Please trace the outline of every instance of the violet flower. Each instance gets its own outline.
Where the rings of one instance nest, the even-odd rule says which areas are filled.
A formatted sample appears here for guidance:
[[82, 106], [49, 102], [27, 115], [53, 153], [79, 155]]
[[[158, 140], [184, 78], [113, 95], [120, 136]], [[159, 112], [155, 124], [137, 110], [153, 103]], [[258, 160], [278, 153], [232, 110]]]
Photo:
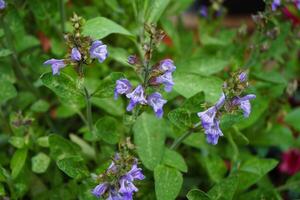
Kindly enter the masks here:
[[164, 99], [163, 99], [161, 94], [157, 92], [154, 93], [148, 96], [147, 101], [148, 105], [150, 105], [153, 109], [155, 113], [158, 118], [162, 118], [163, 114], [163, 105], [167, 103], [168, 102]]
[[71, 53], [71, 59], [74, 61], [80, 61], [81, 59], [81, 55], [80, 51], [76, 48], [72, 48]]
[[220, 136], [223, 136], [223, 134], [221, 130], [219, 124], [221, 122], [217, 119], [215, 119], [213, 123], [210, 128], [205, 129], [206, 139], [208, 143], [215, 145], [218, 143], [218, 140]]
[[90, 57], [94, 59], [99, 59], [97, 60], [101, 63], [106, 59], [108, 55], [107, 46], [102, 43], [101, 41], [97, 40], [93, 42], [91, 46], [89, 52], [90, 50]]
[[109, 185], [107, 184], [109, 183], [103, 183], [98, 185], [92, 190], [92, 194], [97, 197], [99, 198], [100, 197], [107, 191]]
[[239, 108], [244, 111], [243, 112], [245, 118], [249, 117], [251, 110], [251, 105], [249, 100], [255, 99], [257, 97], [253, 94], [251, 94], [240, 98], [241, 97], [237, 97], [233, 99], [232, 104], [241, 107]]
[[60, 69], [64, 67], [65, 67], [66, 64], [65, 64], [63, 59], [51, 59], [46, 61], [45, 60], [44, 65], [51, 65], [53, 75], [57, 75], [55, 74], [59, 75], [60, 73]]
[[175, 66], [173, 61], [170, 59], [166, 59], [161, 61], [160, 62], [159, 69], [163, 71], [164, 72], [174, 72], [176, 70], [176, 66]]
[[199, 12], [201, 16], [206, 18], [207, 16], [208, 18], [208, 13], [207, 6], [203, 5], [202, 5], [200, 9], [200, 12]]
[[4, 0], [0, 0], [0, 10], [4, 9], [6, 6], [6, 2]]
[[156, 77], [155, 82], [161, 84], [165, 85], [164, 86], [165, 91], [167, 92], [171, 92], [174, 85], [172, 74], [172, 73], [167, 71], [166, 73], [160, 76]]
[[272, 5], [272, 11], [278, 10], [277, 9], [281, 4], [281, 0], [273, 0], [271, 7]]
[[130, 82], [126, 79], [120, 79], [116, 81], [116, 86], [114, 92], [114, 98], [117, 99], [119, 94], [127, 94], [131, 92], [132, 88], [132, 86]]
[[144, 90], [142, 86], [140, 85], [138, 85], [135, 90], [130, 93], [129, 93], [125, 96], [130, 99], [130, 101], [127, 107], [127, 111], [132, 111], [135, 106], [139, 103], [142, 104], [146, 104], [147, 102], [144, 96]]

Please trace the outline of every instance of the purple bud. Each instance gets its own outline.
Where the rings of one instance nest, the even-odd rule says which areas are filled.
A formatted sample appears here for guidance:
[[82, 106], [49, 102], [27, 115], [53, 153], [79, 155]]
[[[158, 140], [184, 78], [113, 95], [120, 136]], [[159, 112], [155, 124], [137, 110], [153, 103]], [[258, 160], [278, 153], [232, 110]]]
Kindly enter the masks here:
[[140, 85], [138, 85], [136, 89], [130, 93], [129, 93], [125, 96], [130, 99], [130, 102], [128, 106], [127, 107], [127, 111], [131, 111], [136, 105], [136, 104], [140, 103], [141, 104], [146, 104], [147, 102], [144, 96], [144, 90], [142, 86]]
[[157, 77], [155, 80], [156, 83], [163, 84], [164, 86], [165, 91], [167, 92], [171, 92], [174, 85], [172, 74], [171, 72], [166, 72], [166, 73], [162, 75]]
[[237, 105], [238, 106], [243, 110], [244, 116], [245, 118], [249, 117], [249, 116], [251, 112], [251, 105], [249, 100], [251, 100], [255, 98], [256, 98], [256, 96], [252, 94], [248, 95], [247, 95], [241, 98], [239, 97], [234, 98], [232, 102], [233, 105]]
[[218, 101], [215, 105], [216, 109], [218, 110], [224, 105], [226, 98], [225, 94], [223, 93], [222, 92], [221, 96]]
[[272, 5], [272, 11], [278, 10], [277, 9], [281, 4], [281, 0], [273, 0], [271, 7]]
[[136, 55], [130, 55], [128, 58], [128, 63], [132, 65], [136, 64], [137, 63], [137, 59]]
[[240, 82], [244, 82], [248, 80], [247, 79], [248, 77], [246, 72], [243, 72], [239, 74], [239, 78]]
[[167, 103], [167, 101], [163, 99], [161, 94], [157, 92], [154, 93], [148, 96], [147, 101], [148, 105], [150, 105], [153, 109], [155, 113], [158, 118], [162, 118], [163, 114], [163, 105]]
[[80, 51], [76, 48], [72, 48], [71, 53], [71, 59], [74, 61], [80, 61], [81, 59], [81, 55]]
[[46, 61], [45, 60], [44, 65], [51, 65], [53, 75], [60, 74], [60, 69], [64, 67], [65, 67], [66, 64], [65, 64], [63, 59], [51, 59]]
[[200, 14], [201, 16], [206, 18], [208, 16], [208, 12], [207, 7], [208, 6], [202, 5], [200, 9]]
[[170, 59], [167, 59], [160, 61], [159, 69], [164, 72], [174, 72], [176, 70], [176, 66], [175, 66], [173, 61]]
[[92, 58], [99, 59], [97, 60], [101, 63], [106, 59], [108, 55], [107, 46], [102, 43], [101, 41], [97, 40], [93, 42], [91, 46], [89, 52], [90, 50], [90, 57]]
[[116, 86], [114, 92], [114, 98], [117, 99], [119, 94], [129, 94], [127, 93], [131, 92], [132, 88], [132, 86], [128, 80], [126, 79], [120, 79], [116, 81]]
[[100, 197], [105, 193], [108, 188], [108, 184], [107, 183], [103, 183], [98, 185], [92, 190], [92, 194], [97, 197], [99, 198]]

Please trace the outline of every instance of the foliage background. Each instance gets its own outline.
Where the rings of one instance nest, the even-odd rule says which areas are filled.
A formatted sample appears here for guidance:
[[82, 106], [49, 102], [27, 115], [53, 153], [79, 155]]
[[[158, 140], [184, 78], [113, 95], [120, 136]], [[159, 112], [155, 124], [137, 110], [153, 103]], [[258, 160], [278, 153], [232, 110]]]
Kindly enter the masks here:
[[[222, 23], [226, 15], [211, 19], [200, 18], [197, 30], [191, 30], [184, 26], [182, 15], [194, 1], [190, 0], [177, 1], [173, 0], [116, 0], [64, 1], [14, 0], [8, 2], [7, 8], [1, 12], [0, 45], [0, 103], [1, 107], [0, 134], [0, 197], [6, 199], [95, 199], [90, 192], [96, 183], [92, 177], [104, 171], [108, 166], [112, 157], [118, 150], [118, 142], [123, 141], [126, 136], [131, 137], [147, 178], [138, 184], [140, 191], [135, 195], [135, 199], [187, 199], [191, 200], [206, 199], [295, 199], [300, 197], [299, 184], [299, 173], [292, 176], [279, 172], [278, 167], [282, 153], [290, 149], [299, 149], [300, 143], [298, 136], [300, 129], [299, 89], [295, 83], [299, 82], [299, 27], [294, 25], [280, 13], [272, 14], [267, 5], [264, 15], [268, 16], [268, 23], [263, 27], [257, 27], [250, 32], [243, 26], [236, 28], [228, 28]], [[117, 78], [124, 75], [129, 79], [138, 81], [135, 72], [127, 62], [127, 57], [139, 52], [139, 38], [144, 22], [156, 23], [167, 33], [168, 37], [155, 52], [153, 60], [160, 60], [167, 57], [173, 59], [177, 68], [174, 77], [175, 85], [172, 94], [164, 94], [168, 99], [163, 120], [157, 120], [151, 110], [147, 110], [135, 120], [130, 113], [125, 113], [126, 99], [113, 100], [113, 90]], [[173, 140], [181, 136], [192, 123], [199, 122], [195, 114], [202, 110], [202, 103], [214, 104], [221, 94], [223, 81], [230, 77], [230, 73], [243, 67], [249, 69], [250, 85], [249, 92], [256, 94], [257, 98], [252, 101], [253, 108], [249, 119], [243, 119], [240, 115], [228, 116], [221, 122], [224, 135], [216, 146], [206, 144], [203, 132], [194, 133], [183, 142], [176, 151], [169, 148]], [[85, 69], [84, 83], [91, 93], [97, 90], [91, 100], [96, 136], [95, 138], [82, 120], [86, 105], [82, 93], [78, 88], [80, 82], [76, 73], [72, 67], [65, 68], [60, 76], [52, 77], [49, 68], [41, 66], [44, 61], [52, 57], [63, 57], [67, 54], [62, 33], [72, 31], [70, 24], [67, 20], [75, 12], [87, 20], [83, 32], [95, 39], [100, 39], [109, 47], [109, 58], [102, 64], [95, 63]], [[276, 27], [279, 31], [275, 38], [268, 36], [267, 32]]]

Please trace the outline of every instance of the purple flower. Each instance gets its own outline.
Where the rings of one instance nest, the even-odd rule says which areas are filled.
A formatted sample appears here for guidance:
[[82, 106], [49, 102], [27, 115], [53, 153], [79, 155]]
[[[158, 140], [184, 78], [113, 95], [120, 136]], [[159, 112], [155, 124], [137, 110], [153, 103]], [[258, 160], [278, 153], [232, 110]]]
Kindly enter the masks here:
[[296, 2], [296, 5], [297, 9], [300, 10], [300, 0], [296, 0], [295, 4]]
[[246, 72], [243, 72], [239, 74], [239, 78], [240, 82], [244, 82], [247, 81], [247, 77], [248, 79], [247, 74]]
[[100, 197], [105, 193], [108, 188], [108, 183], [103, 183], [98, 185], [92, 190], [92, 194], [97, 197], [99, 198]]
[[6, 2], [4, 0], [0, 0], [0, 10], [4, 9], [6, 6]]
[[216, 114], [218, 109], [219, 109], [223, 106], [225, 102], [225, 98], [226, 98], [224, 93], [222, 93], [222, 95], [218, 101], [215, 105], [209, 108], [205, 111], [197, 113], [198, 117], [201, 119], [201, 123], [203, 128], [206, 129], [210, 128], [214, 123]]
[[119, 193], [126, 195], [131, 194], [132, 197], [132, 193], [139, 191], [138, 190], [138, 188], [133, 184], [131, 180], [129, 180], [126, 176], [122, 178], [121, 178], [120, 182], [120, 186]]
[[144, 90], [142, 86], [140, 85], [138, 85], [135, 90], [130, 93], [129, 93], [125, 96], [130, 99], [130, 102], [128, 106], [127, 107], [127, 111], [131, 111], [136, 105], [136, 104], [140, 103], [141, 104], [146, 104], [147, 102], [144, 96]]
[[128, 80], [126, 79], [120, 79], [116, 81], [116, 86], [114, 92], [114, 98], [117, 99], [119, 94], [127, 94], [132, 90], [132, 86]]
[[134, 164], [133, 165], [131, 169], [131, 170], [125, 175], [130, 178], [128, 179], [132, 181], [135, 180], [141, 180], [145, 179], [145, 177], [142, 173], [142, 169], [137, 167], [137, 162]]
[[174, 85], [173, 79], [172, 77], [172, 73], [167, 71], [166, 73], [162, 75], [157, 77], [155, 80], [156, 83], [159, 83], [164, 85], [164, 88], [166, 92], [171, 92]]
[[163, 99], [161, 94], [157, 92], [154, 93], [148, 96], [147, 101], [148, 105], [150, 105], [153, 109], [155, 113], [158, 118], [162, 118], [163, 114], [163, 105], [167, 103], [167, 101]]
[[272, 11], [278, 10], [277, 9], [280, 5], [281, 4], [281, 0], [273, 0], [271, 7], [272, 5]]
[[166, 59], [161, 61], [160, 62], [159, 69], [163, 71], [164, 72], [174, 72], [176, 70], [176, 66], [175, 66], [173, 61], [170, 59]]
[[108, 55], [107, 46], [102, 43], [101, 41], [97, 40], [93, 42], [91, 46], [89, 52], [90, 50], [90, 57], [92, 58], [99, 59], [97, 60], [101, 63], [106, 59]]
[[206, 129], [205, 130], [206, 138], [208, 143], [211, 144], [216, 145], [218, 142], [219, 137], [222, 136], [223, 136], [223, 134], [219, 126], [220, 121], [217, 119], [215, 119], [211, 127], [210, 127]]
[[60, 69], [64, 67], [65, 67], [66, 64], [65, 64], [63, 59], [51, 59], [46, 61], [45, 60], [44, 65], [51, 65], [53, 75], [60, 74]]
[[80, 51], [76, 48], [72, 48], [71, 53], [71, 59], [74, 61], [80, 61], [81, 59], [81, 55]]
[[128, 196], [124, 196], [122, 195], [118, 192], [113, 189], [111, 189], [108, 197], [106, 200], [132, 200], [132, 195], [131, 198]]
[[232, 102], [233, 105], [236, 105], [240, 107], [243, 111], [244, 117], [249, 117], [251, 110], [251, 105], [249, 100], [256, 98], [256, 96], [252, 94], [239, 98], [241, 97], [235, 97]]
[[202, 5], [200, 9], [200, 14], [201, 16], [206, 18], [208, 16], [208, 12], [207, 7], [208, 6]]

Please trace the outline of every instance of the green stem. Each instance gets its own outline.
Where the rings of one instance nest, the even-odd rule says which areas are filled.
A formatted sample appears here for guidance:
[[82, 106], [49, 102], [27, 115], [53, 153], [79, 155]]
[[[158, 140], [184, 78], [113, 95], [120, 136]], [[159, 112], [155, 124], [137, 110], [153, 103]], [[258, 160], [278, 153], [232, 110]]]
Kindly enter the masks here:
[[174, 141], [170, 148], [171, 149], [173, 150], [177, 148], [181, 142], [182, 142], [193, 133], [193, 130], [190, 130], [188, 131], [184, 134], [182, 135]]
[[232, 137], [231, 133], [229, 132], [228, 136], [227, 134], [228, 138], [227, 136], [229, 142], [231, 145], [233, 149], [233, 163], [236, 163], [239, 153], [238, 147], [237, 146]]
[[295, 182], [291, 182], [284, 185], [280, 186], [276, 188], [278, 191], [283, 191], [288, 189], [294, 186], [299, 186], [300, 185], [300, 181], [293, 181]]
[[61, 21], [61, 26], [62, 32], [64, 35], [65, 31], [65, 20], [66, 22], [65, 9], [64, 0], [59, 0], [60, 17]]
[[92, 116], [91, 103], [90, 99], [91, 97], [87, 89], [85, 88], [87, 87], [82, 88], [84, 89], [86, 104], [87, 108], [86, 109], [86, 115], [88, 126], [90, 132], [93, 132], [93, 121]]

